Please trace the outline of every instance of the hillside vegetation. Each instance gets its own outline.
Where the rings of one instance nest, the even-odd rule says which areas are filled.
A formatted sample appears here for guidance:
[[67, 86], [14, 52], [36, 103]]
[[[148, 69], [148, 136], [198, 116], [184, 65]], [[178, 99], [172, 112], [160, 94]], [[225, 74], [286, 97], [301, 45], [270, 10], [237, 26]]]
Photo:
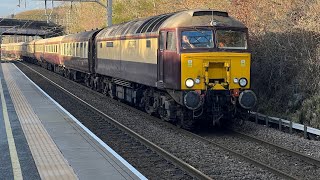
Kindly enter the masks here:
[[[246, 24], [250, 31], [250, 41], [252, 49], [252, 86], [260, 100], [256, 110], [270, 115], [279, 116], [296, 121], [315, 127], [320, 127], [320, 81], [320, 0], [263, 0], [259, 1], [253, 0], [114, 0], [113, 8], [113, 23], [116, 24], [134, 19], [187, 9], [204, 8], [226, 11], [232, 16], [238, 19]], [[67, 4], [53, 10], [53, 20], [66, 27], [67, 33], [73, 33], [98, 28], [105, 27], [106, 23], [106, 10], [101, 6], [95, 3], [73, 3], [72, 8]], [[31, 11], [19, 14], [15, 17], [22, 18], [27, 17], [37, 19], [46, 17], [38, 16], [44, 12], [39, 11]]]

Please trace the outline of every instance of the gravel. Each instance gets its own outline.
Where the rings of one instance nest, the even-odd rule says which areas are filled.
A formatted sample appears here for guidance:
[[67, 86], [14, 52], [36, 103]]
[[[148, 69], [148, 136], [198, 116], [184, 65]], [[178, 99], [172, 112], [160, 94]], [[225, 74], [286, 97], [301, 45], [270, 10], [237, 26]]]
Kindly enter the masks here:
[[320, 175], [320, 167], [304, 161], [285, 152], [279, 150], [266, 144], [260, 143], [253, 141], [249, 138], [242, 137], [235, 133], [229, 131], [224, 132], [218, 135], [204, 135], [205, 138], [216, 143], [221, 144], [229, 148], [247, 156], [260, 162], [262, 162], [270, 166], [300, 179], [317, 179]]
[[[211, 145], [201, 142], [194, 138], [183, 134], [179, 129], [169, 124], [148, 116], [122, 104], [101, 94], [98, 94], [83, 86], [69, 81], [59, 76], [45, 70], [39, 67], [33, 66], [35, 68], [43, 74], [70, 91], [79, 97], [123, 124], [176, 156], [185, 161], [214, 179], [280, 179], [279, 177], [263, 169], [256, 167], [235, 157], [216, 147], [212, 147]], [[21, 65], [16, 64], [23, 71], [29, 71]], [[25, 73], [30, 77], [31, 73]], [[38, 79], [32, 79], [37, 83]], [[55, 94], [52, 91], [50, 95]], [[162, 178], [154, 178], [158, 180]], [[43, 83], [40, 87], [44, 85]]]

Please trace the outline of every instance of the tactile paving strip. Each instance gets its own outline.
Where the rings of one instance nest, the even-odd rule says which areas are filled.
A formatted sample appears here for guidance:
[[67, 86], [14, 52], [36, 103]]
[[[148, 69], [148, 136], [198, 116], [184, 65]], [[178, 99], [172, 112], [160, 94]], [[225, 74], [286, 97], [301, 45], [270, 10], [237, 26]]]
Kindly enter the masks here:
[[29, 145], [31, 152], [36, 164], [37, 168], [42, 179], [68, 179], [77, 179], [76, 175], [55, 144], [42, 124], [40, 120], [33, 110], [20, 90], [17, 86], [16, 83], [12, 77], [12, 75], [6, 66], [10, 64], [2, 64], [4, 77], [6, 81], [8, 89], [12, 99], [15, 109], [21, 124], [23, 130]]

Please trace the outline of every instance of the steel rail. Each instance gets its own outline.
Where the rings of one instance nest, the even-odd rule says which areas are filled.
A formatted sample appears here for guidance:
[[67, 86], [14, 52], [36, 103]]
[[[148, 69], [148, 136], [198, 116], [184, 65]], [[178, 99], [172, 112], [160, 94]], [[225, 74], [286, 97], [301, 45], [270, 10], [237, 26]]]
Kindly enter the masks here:
[[83, 103], [95, 111], [99, 114], [105, 117], [110, 120], [110, 122], [118, 128], [126, 133], [130, 134], [133, 137], [138, 140], [143, 144], [159, 154], [169, 161], [190, 174], [192, 176], [198, 179], [207, 179], [211, 180], [212, 178], [206, 175], [200, 171], [189, 164], [183, 161], [172, 154], [168, 152], [163, 149], [132, 130], [118, 122], [114, 119], [113, 118], [94, 107], [90, 104], [73, 94], [69, 91], [59, 85], [43, 75], [25, 64], [26, 63], [19, 62], [51, 83], [73, 97], [79, 101]]
[[235, 130], [229, 130], [236, 133], [241, 136], [245, 138], [250, 139], [258, 143], [265, 144], [272, 147], [276, 149], [284, 152], [299, 158], [300, 159], [301, 159], [308, 163], [311, 163], [319, 167], [320, 167], [320, 159], [315, 158], [301, 153], [276, 144], [274, 144], [259, 138], [246, 134], [243, 133]]

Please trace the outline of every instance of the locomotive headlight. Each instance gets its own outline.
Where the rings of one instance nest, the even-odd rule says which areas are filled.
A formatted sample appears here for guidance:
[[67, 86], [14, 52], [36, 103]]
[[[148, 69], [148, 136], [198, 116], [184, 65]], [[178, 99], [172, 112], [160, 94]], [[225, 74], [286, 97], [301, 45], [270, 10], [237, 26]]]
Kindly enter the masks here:
[[195, 81], [196, 84], [199, 84], [200, 83], [200, 79], [198, 78], [196, 78]]
[[240, 83], [239, 82], [239, 79], [238, 78], [234, 78], [233, 82], [236, 84]]
[[241, 87], [245, 87], [247, 84], [248, 83], [246, 78], [242, 78], [239, 80], [239, 84]]
[[192, 88], [193, 87], [195, 83], [193, 79], [189, 78], [190, 79], [187, 79], [185, 83], [188, 88]]

